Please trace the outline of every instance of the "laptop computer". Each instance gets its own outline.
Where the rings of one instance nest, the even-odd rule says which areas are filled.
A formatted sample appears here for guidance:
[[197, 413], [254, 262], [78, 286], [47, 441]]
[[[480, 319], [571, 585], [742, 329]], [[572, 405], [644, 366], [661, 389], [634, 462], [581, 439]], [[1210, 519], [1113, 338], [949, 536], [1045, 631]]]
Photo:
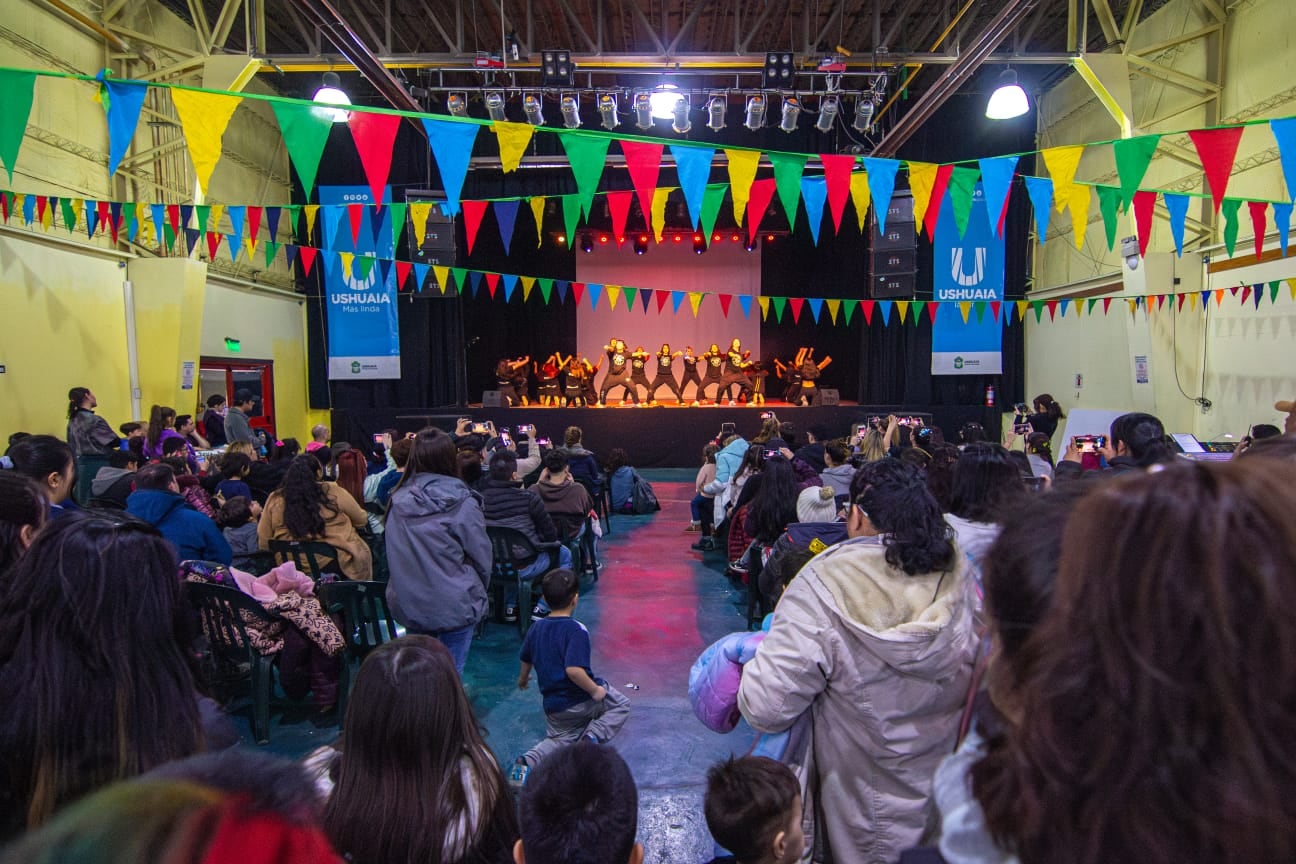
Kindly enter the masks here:
[[1184, 458], [1199, 461], [1231, 461], [1236, 444], [1232, 442], [1201, 442], [1193, 435], [1189, 433], [1171, 433], [1171, 438], [1180, 451], [1178, 455]]

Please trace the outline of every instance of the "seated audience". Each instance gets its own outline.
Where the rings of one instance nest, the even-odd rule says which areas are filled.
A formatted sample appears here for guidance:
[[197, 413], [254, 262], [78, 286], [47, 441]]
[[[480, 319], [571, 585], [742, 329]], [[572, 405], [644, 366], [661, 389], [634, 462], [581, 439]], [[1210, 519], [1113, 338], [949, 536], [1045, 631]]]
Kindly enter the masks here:
[[[16, 471], [0, 471], [0, 578], [28, 549], [37, 534], [47, 521], [48, 505], [39, 486], [32, 480]], [[4, 584], [0, 580], [0, 592]]]
[[197, 471], [196, 457], [192, 453], [192, 448], [184, 437], [176, 430], [175, 426], [177, 414], [174, 408], [154, 404], [151, 409], [146, 433], [145, 456], [150, 459], [161, 459], [169, 454], [163, 450], [163, 443], [169, 439], [176, 439], [182, 442], [183, 456], [192, 462], [191, 469]]
[[690, 532], [700, 531], [704, 540], [710, 538], [713, 532], [714, 518], [714, 494], [706, 492], [706, 487], [714, 481], [716, 474], [716, 456], [721, 448], [714, 442], [707, 442], [702, 453], [703, 462], [695, 479], [695, 496], [690, 500], [691, 520], [685, 531]]
[[198, 699], [186, 649], [179, 641], [181, 592], [174, 552], [155, 529], [127, 516], [82, 512], [44, 528], [0, 585], [0, 704], [5, 706], [0, 725], [0, 840], [46, 823], [57, 809], [108, 784], [200, 750], [204, 742]]
[[[574, 480], [570, 473], [567, 453], [560, 449], [554, 449], [545, 454], [542, 471], [539, 480], [533, 488], [540, 497], [545, 509], [555, 521], [565, 523], [559, 527], [564, 539], [572, 539], [583, 528], [585, 519], [593, 507], [593, 501], [586, 489]], [[568, 530], [561, 530], [565, 526]]]
[[634, 482], [639, 475], [629, 463], [628, 455], [623, 448], [613, 448], [608, 454], [607, 471], [612, 510], [618, 512], [629, 512], [633, 506], [632, 495]]
[[182, 456], [174, 455], [159, 462], [172, 468], [181, 495], [190, 506], [203, 515], [214, 520], [219, 506], [213, 502], [204, 483], [214, 479], [219, 476], [199, 477], [192, 474], [187, 462]]
[[917, 469], [890, 458], [862, 466], [853, 481], [847, 528], [850, 539], [819, 554], [804, 567], [783, 594], [768, 634], [744, 669], [737, 700], [743, 715], [758, 732], [786, 731], [804, 717], [812, 732], [813, 749], [801, 763], [802, 780], [819, 792], [814, 811], [817, 842], [823, 842], [834, 860], [893, 861], [920, 838], [925, 826], [933, 773], [944, 755], [953, 749], [977, 644], [964, 567], [942, 515]]
[[790, 461], [780, 454], [765, 459], [759, 487], [748, 504], [745, 516], [744, 531], [757, 544], [762, 547], [771, 546], [786, 529], [789, 523], [797, 521], [797, 507], [800, 490]]
[[583, 433], [580, 427], [570, 426], [564, 432], [564, 448], [567, 453], [569, 461], [569, 469], [574, 479], [586, 486], [594, 494], [601, 491], [603, 479], [601, 470], [594, 454], [584, 448], [582, 443]]
[[291, 463], [301, 452], [300, 444], [295, 438], [272, 441], [269, 447], [267, 460], [262, 460], [251, 444], [233, 443], [228, 446], [226, 452], [242, 452], [252, 460], [247, 482], [252, 491], [253, 499], [262, 504], [281, 485]]
[[338, 566], [346, 579], [367, 581], [372, 579], [372, 556], [369, 548], [356, 531], [367, 526], [367, 516], [355, 499], [337, 484], [323, 479], [321, 467], [315, 455], [302, 455], [293, 460], [279, 489], [268, 497], [258, 523], [259, 548], [267, 551], [272, 540], [320, 541], [331, 545], [337, 552]]
[[53, 436], [45, 435], [26, 435], [11, 445], [6, 454], [7, 461], [12, 465], [12, 469], [36, 482], [47, 500], [51, 516], [56, 519], [65, 514], [79, 509], [71, 498], [75, 480], [75, 463], [72, 450], [66, 443]]
[[322, 424], [317, 424], [311, 428], [311, 440], [306, 444], [305, 452], [309, 454], [313, 454], [319, 450], [329, 448], [329, 441], [330, 431], [328, 427]]
[[257, 520], [261, 511], [260, 506], [246, 496], [233, 496], [225, 500], [217, 516], [216, 523], [232, 551], [232, 566], [247, 571], [252, 569], [259, 550], [259, 540], [257, 530]]
[[211, 394], [206, 401], [207, 408], [201, 419], [206, 438], [212, 448], [219, 448], [225, 446], [228, 442], [225, 431], [225, 424], [226, 398], [220, 394]]
[[1233, 455], [1237, 459], [1253, 444], [1268, 439], [1282, 436], [1283, 432], [1276, 425], [1263, 423], [1253, 425], [1238, 443]]
[[165, 463], [154, 463], [139, 469], [135, 475], [135, 491], [128, 496], [126, 510], [132, 515], [157, 528], [172, 547], [179, 561], [195, 559], [230, 565], [232, 558], [230, 547], [212, 520], [189, 506], [181, 494], [174, 469]]
[[713, 765], [708, 771], [704, 810], [707, 826], [716, 842], [734, 854], [713, 859], [709, 864], [791, 864], [801, 859], [806, 840], [802, 827], [802, 805], [799, 782], [791, 770], [780, 762], [762, 756], [744, 756]]
[[[393, 467], [390, 471], [374, 476], [378, 478], [374, 491], [372, 500], [385, 510], [389, 503], [392, 491], [402, 480], [413, 444], [413, 438], [403, 438], [393, 443], [387, 450], [389, 460]], [[366, 489], [369, 487], [366, 480]]]
[[210, 442], [197, 431], [197, 427], [192, 415], [185, 414], [176, 416], [176, 431], [185, 438], [190, 447], [205, 450], [211, 449]]
[[823, 484], [832, 489], [835, 495], [848, 495], [851, 482], [856, 470], [849, 460], [850, 455], [847, 449], [841, 442], [831, 441], [824, 444], [824, 462], [826, 466], [820, 473], [820, 477]]
[[134, 474], [138, 467], [138, 457], [130, 450], [117, 450], [109, 454], [109, 464], [98, 471], [92, 482], [91, 493], [96, 502], [102, 503], [106, 502], [121, 509], [125, 508], [126, 500], [133, 489]]
[[227, 501], [234, 497], [241, 497], [252, 498], [252, 490], [246, 481], [251, 472], [252, 461], [246, 454], [236, 452], [226, 454], [220, 459], [219, 472], [222, 479], [215, 487], [216, 495]]
[[960, 455], [953, 472], [949, 509], [945, 521], [954, 529], [959, 549], [968, 563], [969, 575], [975, 580], [978, 594], [981, 590], [981, 577], [988, 549], [1000, 530], [1000, 521], [1005, 511], [1015, 505], [1026, 492], [1019, 471], [1010, 458], [1009, 452], [1001, 445], [984, 442], [968, 444]]
[[136, 421], [129, 421], [119, 425], [119, 430], [122, 436], [119, 448], [124, 451], [131, 449], [131, 442], [137, 439], [142, 443], [145, 437], [147, 429], [146, 424]]
[[814, 424], [807, 429], [806, 435], [807, 443], [796, 450], [794, 455], [810, 466], [818, 473], [822, 473], [827, 467], [824, 457], [825, 447], [830, 437], [827, 427], [822, 424]]
[[104, 455], [119, 447], [120, 440], [105, 420], [93, 413], [98, 402], [90, 388], [76, 387], [68, 392], [67, 430], [67, 442], [77, 457], [85, 455]]
[[944, 512], [950, 512], [955, 469], [961, 454], [960, 448], [947, 443], [928, 442], [927, 449], [917, 446], [908, 447], [902, 454], [901, 461], [909, 461], [907, 457], [919, 457], [914, 463], [924, 471], [927, 488]]
[[1035, 432], [1029, 435], [1026, 441], [1026, 452], [1033, 476], [1046, 478], [1051, 482], [1054, 472], [1054, 460], [1052, 449], [1051, 439], [1042, 433]]
[[521, 835], [513, 854], [516, 864], [643, 864], [643, 845], [636, 842], [638, 807], [638, 795], [633, 776], [622, 758], [613, 748], [580, 741], [557, 751], [531, 772], [520, 797], [519, 816]]
[[476, 492], [480, 492], [486, 479], [483, 470], [483, 461], [481, 453], [474, 450], [461, 450], [456, 453], [459, 476], [470, 489]]
[[475, 862], [507, 862], [519, 835], [513, 800], [504, 777], [483, 738], [450, 653], [436, 639], [411, 634], [376, 648], [362, 663], [348, 707], [340, 742], [312, 756], [311, 761], [333, 780], [324, 813], [325, 829], [336, 848], [353, 864], [438, 861], [447, 864]]
[[1296, 460], [1296, 436], [1290, 435], [1284, 435], [1256, 442], [1245, 450], [1243, 454], [1248, 459], [1258, 457], [1291, 461]]

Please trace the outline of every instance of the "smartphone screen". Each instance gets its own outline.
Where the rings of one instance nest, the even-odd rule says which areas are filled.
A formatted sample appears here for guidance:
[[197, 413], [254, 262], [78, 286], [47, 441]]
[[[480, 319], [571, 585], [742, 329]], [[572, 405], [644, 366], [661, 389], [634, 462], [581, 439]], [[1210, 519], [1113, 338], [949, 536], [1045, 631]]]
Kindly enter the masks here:
[[478, 434], [483, 434], [489, 432], [489, 427], [484, 423], [473, 423], [471, 427], [471, 432]]
[[771, 449], [765, 449], [763, 455], [765, 459], [768, 459], [780, 455], [779, 451]]
[[383, 444], [383, 435], [380, 433], [372, 435], [374, 444]]
[[519, 434], [522, 433], [530, 433], [534, 431], [534, 424], [519, 424], [516, 428], [516, 430]]
[[726, 422], [722, 424], [721, 429], [721, 433], [723, 434], [736, 432], [736, 424], [732, 422]]
[[551, 440], [547, 438], [539, 438], [536, 443], [540, 446], [545, 447], [551, 446]]
[[761, 412], [760, 416], [762, 420], [769, 419], [774, 416], [773, 412], [767, 411], [763, 411], [765, 412]]

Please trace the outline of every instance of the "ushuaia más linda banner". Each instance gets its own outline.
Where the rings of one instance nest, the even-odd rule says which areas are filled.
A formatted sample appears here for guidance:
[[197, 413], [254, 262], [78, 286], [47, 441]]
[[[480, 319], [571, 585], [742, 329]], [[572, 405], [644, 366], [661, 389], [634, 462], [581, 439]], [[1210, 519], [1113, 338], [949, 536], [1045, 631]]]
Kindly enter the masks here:
[[[982, 188], [978, 183], [966, 232], [959, 237], [950, 197], [945, 196], [937, 224], [933, 256], [934, 299], [943, 302], [1003, 301], [1004, 295], [1005, 265], [1004, 238], [991, 229], [985, 211], [986, 206]], [[980, 321], [971, 315], [965, 323], [955, 306], [944, 307], [934, 323], [931, 374], [1002, 374], [1002, 324], [989, 314]]]
[[[358, 265], [348, 275], [335, 253], [322, 254], [328, 329], [329, 379], [396, 379], [401, 377], [395, 268], [385, 268], [376, 263], [363, 276]], [[357, 241], [353, 245], [349, 220], [343, 219], [324, 223], [325, 249], [393, 259], [391, 209], [384, 207], [381, 225], [373, 225], [372, 208], [365, 206]], [[324, 205], [374, 204], [370, 186], [319, 186], [320, 203]], [[390, 203], [390, 189], [384, 191], [384, 203]], [[337, 213], [345, 213], [345, 208], [337, 208]]]

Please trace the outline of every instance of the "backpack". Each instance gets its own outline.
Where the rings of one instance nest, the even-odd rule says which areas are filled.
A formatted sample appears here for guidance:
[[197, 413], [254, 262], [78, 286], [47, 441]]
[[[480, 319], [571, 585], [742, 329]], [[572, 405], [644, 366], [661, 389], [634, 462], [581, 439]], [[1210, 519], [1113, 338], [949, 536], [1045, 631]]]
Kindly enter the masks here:
[[650, 483], [636, 473], [633, 476], [629, 507], [631, 513], [641, 515], [659, 511], [661, 507]]

